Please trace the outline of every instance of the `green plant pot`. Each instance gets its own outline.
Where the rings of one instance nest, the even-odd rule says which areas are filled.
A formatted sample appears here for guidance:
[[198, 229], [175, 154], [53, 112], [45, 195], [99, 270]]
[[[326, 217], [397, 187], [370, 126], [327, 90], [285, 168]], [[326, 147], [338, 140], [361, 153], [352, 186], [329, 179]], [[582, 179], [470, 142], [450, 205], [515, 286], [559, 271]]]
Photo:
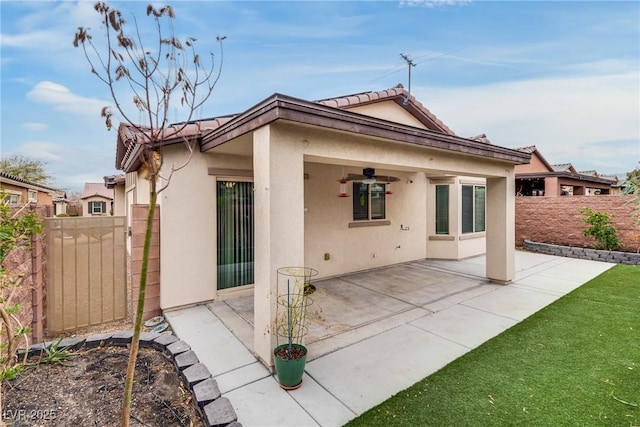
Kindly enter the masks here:
[[302, 383], [302, 378], [304, 371], [306, 361], [307, 349], [303, 345], [297, 344], [292, 344], [292, 347], [304, 350], [304, 354], [302, 357], [295, 359], [285, 359], [278, 356], [276, 354], [280, 349], [288, 347], [288, 344], [284, 344], [274, 348], [274, 361], [277, 378], [282, 389], [289, 390], [294, 390], [300, 387]]

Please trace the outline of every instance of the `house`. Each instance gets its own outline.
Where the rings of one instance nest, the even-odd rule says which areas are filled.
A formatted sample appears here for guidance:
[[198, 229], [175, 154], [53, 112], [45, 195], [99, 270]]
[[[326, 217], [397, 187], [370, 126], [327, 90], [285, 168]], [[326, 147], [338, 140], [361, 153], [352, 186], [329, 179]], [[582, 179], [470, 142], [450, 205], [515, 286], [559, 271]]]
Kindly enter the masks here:
[[535, 146], [521, 147], [518, 150], [531, 155], [531, 162], [527, 164], [515, 165], [516, 192], [518, 196], [543, 196], [552, 197], [574, 195], [599, 195], [612, 194], [616, 191], [617, 177], [600, 175], [595, 171], [588, 171], [578, 172], [571, 163], [555, 164], [549, 164]]
[[83, 216], [91, 216], [112, 215], [113, 210], [114, 190], [106, 187], [104, 183], [85, 183], [83, 192], [81, 197]]
[[[278, 267], [306, 266], [318, 269], [322, 278], [425, 258], [458, 259], [486, 253], [487, 261], [486, 273], [489, 280], [505, 284], [514, 279], [514, 217], [515, 183], [514, 166], [528, 163], [531, 154], [494, 145], [482, 140], [458, 136], [400, 85], [390, 89], [315, 101], [274, 94], [240, 114], [190, 122], [180, 135], [169, 133], [161, 152], [165, 168], [182, 164], [189, 157], [182, 136], [197, 144], [188, 165], [172, 176], [171, 184], [157, 197], [160, 214], [160, 303], [162, 310], [252, 292], [254, 296], [254, 351], [269, 365], [275, 338], [270, 327], [275, 315]], [[141, 166], [140, 145], [135, 142], [142, 137], [134, 127], [119, 125], [115, 166], [126, 174], [125, 197], [129, 224], [133, 205], [149, 203], [148, 186]]]
[[0, 171], [0, 190], [6, 194], [6, 198], [9, 203], [13, 205], [20, 205], [28, 203], [34, 203], [38, 206], [51, 207], [51, 215], [57, 215], [66, 213], [67, 199], [66, 192], [39, 183], [35, 183]]

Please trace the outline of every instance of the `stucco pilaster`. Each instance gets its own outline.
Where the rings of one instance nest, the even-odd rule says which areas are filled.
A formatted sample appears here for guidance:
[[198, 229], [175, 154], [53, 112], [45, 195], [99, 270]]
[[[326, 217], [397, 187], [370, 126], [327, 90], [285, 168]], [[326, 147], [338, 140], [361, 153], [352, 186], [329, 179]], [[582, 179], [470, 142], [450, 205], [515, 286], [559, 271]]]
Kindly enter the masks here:
[[515, 182], [512, 169], [507, 177], [501, 178], [486, 178], [486, 200], [487, 204], [486, 221], [486, 272], [487, 278], [494, 282], [506, 284], [513, 280], [515, 273]]
[[304, 266], [304, 180], [303, 155], [300, 147], [296, 141], [277, 132], [277, 127], [270, 125], [258, 129], [253, 133], [255, 234], [254, 331], [254, 350], [266, 365], [272, 365], [272, 351], [276, 344], [276, 338], [272, 330], [276, 314], [277, 268], [292, 266]]

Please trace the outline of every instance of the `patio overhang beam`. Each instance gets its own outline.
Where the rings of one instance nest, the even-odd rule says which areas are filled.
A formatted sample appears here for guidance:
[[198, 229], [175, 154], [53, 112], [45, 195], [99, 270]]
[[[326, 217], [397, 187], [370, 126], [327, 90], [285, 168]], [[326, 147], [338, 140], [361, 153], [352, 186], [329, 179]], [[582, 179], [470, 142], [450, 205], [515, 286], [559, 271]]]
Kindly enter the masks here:
[[526, 164], [530, 162], [531, 154], [468, 139], [396, 123], [302, 100], [279, 94], [276, 94], [217, 129], [203, 136], [201, 147], [201, 151], [205, 152], [277, 120], [283, 120], [383, 139], [465, 154], [495, 160], [499, 160], [514, 164]]
[[615, 182], [611, 180], [604, 178], [596, 177], [585, 175], [575, 174], [568, 172], [562, 171], [557, 172], [525, 173], [516, 174], [515, 179], [533, 179], [538, 178], [543, 179], [547, 177], [553, 177], [564, 178], [581, 181], [589, 183], [600, 184], [611, 186], [615, 184]]

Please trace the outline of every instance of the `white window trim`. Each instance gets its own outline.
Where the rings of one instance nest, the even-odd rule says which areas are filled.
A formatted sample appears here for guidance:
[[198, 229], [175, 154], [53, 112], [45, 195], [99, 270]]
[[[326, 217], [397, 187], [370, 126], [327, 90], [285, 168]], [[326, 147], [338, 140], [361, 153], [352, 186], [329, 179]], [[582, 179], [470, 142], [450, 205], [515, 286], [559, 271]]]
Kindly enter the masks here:
[[[469, 239], [485, 237], [486, 235], [486, 184], [478, 183], [462, 183], [461, 180], [460, 191], [460, 227], [459, 240], [465, 240]], [[462, 207], [463, 199], [463, 186], [469, 186], [473, 188], [472, 193], [472, 213], [473, 231], [469, 232], [464, 232], [463, 229], [462, 219], [463, 215], [463, 205]], [[481, 231], [475, 231], [475, 222], [476, 218], [475, 213], [475, 206], [476, 202], [475, 195], [476, 187], [485, 187], [485, 212], [484, 219], [485, 221], [484, 226], [485, 230]], [[467, 238], [462, 238], [464, 236]]]

